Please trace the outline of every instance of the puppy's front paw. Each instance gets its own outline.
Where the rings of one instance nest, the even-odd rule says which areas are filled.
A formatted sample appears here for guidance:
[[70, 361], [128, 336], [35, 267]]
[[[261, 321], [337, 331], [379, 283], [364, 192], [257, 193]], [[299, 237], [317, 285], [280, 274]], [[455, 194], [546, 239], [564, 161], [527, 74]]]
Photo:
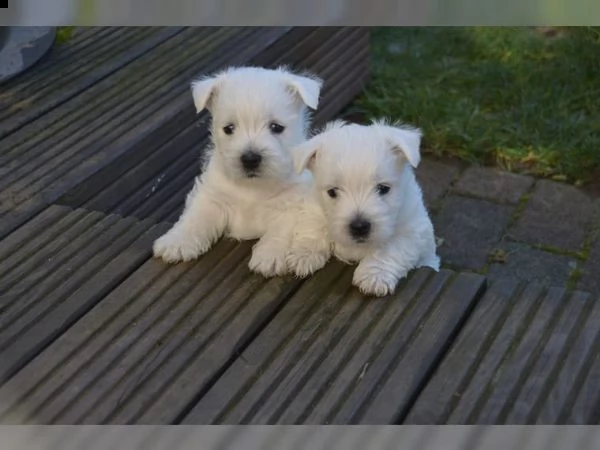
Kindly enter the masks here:
[[261, 243], [260, 241], [254, 246], [248, 266], [251, 271], [258, 273], [268, 278], [271, 277], [283, 275], [287, 273], [286, 256], [286, 251], [277, 245], [272, 245]]
[[366, 295], [382, 297], [393, 293], [398, 282], [399, 278], [388, 271], [373, 267], [359, 265], [354, 272], [353, 279], [353, 284], [358, 287], [361, 292]]
[[307, 249], [299, 249], [288, 252], [286, 259], [286, 262], [288, 267], [297, 277], [304, 278], [323, 268], [329, 259], [330, 255], [328, 251], [323, 251]]
[[169, 263], [186, 262], [195, 259], [210, 249], [210, 243], [200, 241], [182, 230], [173, 228], [154, 242], [153, 251], [155, 257], [160, 258]]

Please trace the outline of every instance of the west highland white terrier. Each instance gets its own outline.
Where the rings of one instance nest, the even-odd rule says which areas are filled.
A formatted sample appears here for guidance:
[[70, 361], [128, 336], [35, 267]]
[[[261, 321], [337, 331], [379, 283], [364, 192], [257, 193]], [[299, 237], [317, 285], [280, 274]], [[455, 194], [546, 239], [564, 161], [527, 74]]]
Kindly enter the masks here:
[[314, 201], [320, 203], [326, 221], [334, 255], [344, 262], [358, 262], [352, 282], [366, 295], [384, 296], [393, 293], [399, 280], [405, 277], [411, 269], [426, 266], [438, 271], [440, 262], [436, 252], [434, 230], [413, 171], [420, 163], [421, 130], [405, 126], [391, 126], [382, 121], [366, 126], [335, 121], [327, 125], [324, 131], [294, 149], [297, 172], [301, 172], [307, 168], [313, 173], [315, 181]]
[[291, 148], [306, 140], [309, 121], [309, 109], [317, 109], [322, 81], [315, 76], [295, 74], [282, 68], [273, 70], [255, 67], [232, 68], [192, 83], [192, 96], [198, 112], [206, 108], [212, 115], [211, 129], [212, 143], [206, 151], [204, 169], [186, 199], [184, 210], [175, 225], [153, 244], [154, 255], [168, 262], [189, 261], [205, 253], [223, 235], [240, 240], [260, 239], [254, 246], [249, 265], [250, 269], [265, 276], [281, 275], [291, 271], [302, 278], [323, 267], [329, 258], [330, 246], [319, 222], [312, 219], [316, 213], [312, 204], [304, 202], [311, 191], [312, 181], [310, 172], [295, 172]]

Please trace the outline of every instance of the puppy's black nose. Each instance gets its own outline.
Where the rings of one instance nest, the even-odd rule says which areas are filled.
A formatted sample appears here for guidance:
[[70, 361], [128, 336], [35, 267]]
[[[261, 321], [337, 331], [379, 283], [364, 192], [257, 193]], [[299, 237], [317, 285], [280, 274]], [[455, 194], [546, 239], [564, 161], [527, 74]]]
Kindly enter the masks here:
[[250, 150], [243, 153], [240, 158], [242, 164], [245, 170], [251, 171], [252, 170], [256, 170], [259, 166], [262, 160], [262, 156], [258, 153]]
[[350, 233], [354, 239], [358, 240], [367, 238], [371, 230], [371, 223], [367, 220], [359, 216], [355, 218], [349, 223], [349, 227]]

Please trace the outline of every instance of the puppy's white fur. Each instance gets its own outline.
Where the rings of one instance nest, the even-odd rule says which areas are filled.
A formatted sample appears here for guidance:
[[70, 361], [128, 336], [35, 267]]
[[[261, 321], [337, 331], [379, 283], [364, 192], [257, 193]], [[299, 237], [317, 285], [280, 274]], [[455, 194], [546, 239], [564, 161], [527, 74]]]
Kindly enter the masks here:
[[[296, 173], [290, 148], [306, 140], [308, 124], [308, 108], [317, 108], [322, 81], [313, 76], [294, 74], [282, 68], [274, 70], [255, 67], [243, 67], [230, 69], [192, 83], [192, 94], [197, 111], [208, 109], [212, 117], [211, 129], [212, 144], [206, 151], [204, 169], [187, 197], [184, 210], [176, 224], [153, 244], [154, 255], [168, 262], [189, 261], [205, 253], [223, 235], [241, 240], [260, 239], [254, 246], [249, 268], [266, 276], [282, 275], [290, 270], [300, 276], [305, 276], [322, 267], [329, 257], [329, 243], [310, 218], [310, 209], [303, 206], [311, 185], [310, 172]], [[241, 157], [249, 151], [262, 158], [257, 168], [248, 170]], [[293, 239], [294, 232], [305, 239]]]
[[[416, 180], [413, 169], [420, 163], [420, 146], [421, 134], [418, 129], [402, 126], [391, 126], [382, 121], [366, 126], [335, 121], [329, 124], [324, 131], [294, 149], [297, 171], [301, 172], [307, 168], [312, 171], [315, 179], [315, 197], [322, 207], [327, 223], [334, 254], [344, 262], [358, 262], [352, 281], [364, 294], [382, 296], [393, 293], [398, 281], [406, 276], [411, 269], [426, 266], [439, 270], [440, 259], [436, 254], [436, 247], [433, 227], [423, 201], [421, 190]], [[351, 231], [350, 224], [357, 218], [371, 225], [367, 235], [357, 238]]]

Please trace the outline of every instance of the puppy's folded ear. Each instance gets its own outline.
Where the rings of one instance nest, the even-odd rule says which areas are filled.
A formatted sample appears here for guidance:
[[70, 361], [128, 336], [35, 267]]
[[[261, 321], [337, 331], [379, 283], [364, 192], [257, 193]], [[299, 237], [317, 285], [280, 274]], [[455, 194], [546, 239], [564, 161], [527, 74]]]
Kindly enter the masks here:
[[281, 69], [280, 69], [289, 87], [291, 92], [299, 96], [303, 103], [311, 109], [316, 110], [318, 106], [320, 93], [323, 82], [321, 79], [313, 75], [296, 75]]
[[197, 114], [204, 109], [209, 109], [211, 99], [213, 96], [219, 82], [220, 77], [215, 76], [213, 77], [209, 77], [194, 81], [191, 84], [192, 95]]
[[421, 157], [420, 152], [421, 137], [422, 133], [420, 129], [408, 126], [400, 125], [396, 126], [386, 125], [376, 123], [375, 125], [380, 129], [386, 139], [392, 147], [392, 151], [396, 152], [403, 157], [415, 168], [419, 165]]
[[315, 166], [317, 153], [319, 151], [320, 143], [319, 135], [308, 140], [292, 149], [292, 154], [296, 173], [300, 174], [306, 169], [313, 171]]

